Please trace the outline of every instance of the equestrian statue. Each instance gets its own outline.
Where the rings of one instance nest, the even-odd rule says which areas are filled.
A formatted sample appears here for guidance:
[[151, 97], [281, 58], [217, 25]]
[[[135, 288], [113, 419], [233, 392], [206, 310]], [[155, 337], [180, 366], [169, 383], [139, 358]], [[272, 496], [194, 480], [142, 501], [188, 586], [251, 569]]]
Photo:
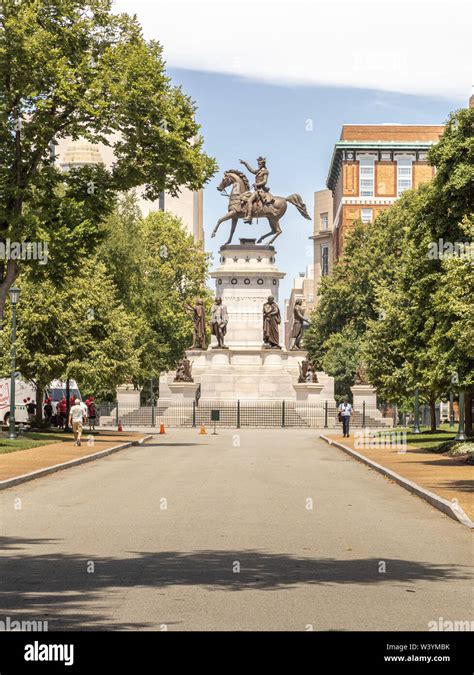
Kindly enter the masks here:
[[[240, 160], [247, 170], [255, 176], [254, 191], [250, 189], [249, 180], [243, 172], [233, 169], [224, 172], [224, 178], [216, 189], [229, 198], [228, 212], [219, 219], [211, 235], [214, 238], [220, 225], [227, 220], [231, 220], [231, 228], [229, 238], [225, 245], [231, 243], [238, 220], [243, 218], [245, 223], [251, 224], [254, 218], [266, 218], [272, 230], [258, 239], [257, 243], [261, 243], [265, 239], [273, 235], [267, 244], [271, 244], [281, 234], [280, 221], [287, 209], [287, 202], [294, 205], [304, 218], [311, 220], [301, 196], [295, 193], [285, 198], [271, 194], [267, 185], [269, 173], [264, 156], [257, 158], [258, 169], [252, 168], [245, 160]], [[232, 184], [231, 194], [227, 195], [225, 188]]]

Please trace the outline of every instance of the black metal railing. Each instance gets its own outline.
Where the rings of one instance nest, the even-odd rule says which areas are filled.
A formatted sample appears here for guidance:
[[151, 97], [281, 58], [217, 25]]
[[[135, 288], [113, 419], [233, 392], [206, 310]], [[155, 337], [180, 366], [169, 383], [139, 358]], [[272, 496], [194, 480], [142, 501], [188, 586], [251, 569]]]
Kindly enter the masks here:
[[[137, 408], [133, 406], [114, 402], [102, 403], [97, 406], [98, 425], [114, 427], [120, 424], [124, 427], [159, 427], [162, 423], [167, 427], [188, 427], [213, 426], [212, 411], [219, 410], [219, 420], [215, 421], [216, 427], [241, 428], [272, 428], [276, 427], [287, 428], [335, 428], [339, 426], [337, 406], [334, 401], [325, 401], [318, 403], [310, 403], [293, 400], [247, 400], [215, 401], [202, 399], [198, 401], [182, 401], [176, 402], [159, 400], [156, 404]], [[384, 416], [383, 410], [364, 404], [359, 408], [355, 409], [351, 421], [351, 426], [360, 428], [392, 426], [396, 420], [391, 416]]]

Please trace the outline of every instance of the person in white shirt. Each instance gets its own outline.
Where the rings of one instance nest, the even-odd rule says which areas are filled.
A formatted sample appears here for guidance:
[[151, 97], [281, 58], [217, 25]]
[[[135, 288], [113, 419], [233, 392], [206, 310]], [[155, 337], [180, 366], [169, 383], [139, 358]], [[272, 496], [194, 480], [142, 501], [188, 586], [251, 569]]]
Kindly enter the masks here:
[[339, 405], [338, 410], [342, 422], [343, 428], [343, 437], [349, 437], [349, 433], [350, 419], [353, 413], [353, 408], [349, 401], [348, 397], [344, 397], [344, 402]]
[[88, 409], [86, 404], [82, 401], [80, 401], [80, 405], [83, 411], [85, 419], [88, 415]]
[[73, 430], [75, 441], [75, 445], [81, 446], [81, 439], [83, 424], [86, 418], [83, 408], [79, 399], [75, 399], [75, 404], [71, 407], [70, 411], [69, 420], [69, 424], [71, 424]]

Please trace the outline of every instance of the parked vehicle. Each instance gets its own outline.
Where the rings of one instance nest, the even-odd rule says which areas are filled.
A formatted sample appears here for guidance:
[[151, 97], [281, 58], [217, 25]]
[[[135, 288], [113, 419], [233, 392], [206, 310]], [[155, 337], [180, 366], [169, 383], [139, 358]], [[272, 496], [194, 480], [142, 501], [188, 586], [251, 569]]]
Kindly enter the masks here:
[[[59, 380], [53, 380], [46, 389], [44, 398], [48, 397], [52, 397], [53, 414], [56, 413], [57, 404], [61, 399], [63, 395], [66, 396], [66, 382]], [[72, 397], [82, 399], [77, 383], [73, 380], [69, 380], [69, 396]]]
[[[15, 418], [16, 422], [25, 423], [28, 421], [28, 414], [25, 406], [32, 401], [36, 403], [36, 388], [31, 381], [23, 379], [18, 373], [15, 382]], [[10, 378], [0, 378], [0, 418], [4, 424], [8, 424], [10, 416], [10, 392], [11, 382]], [[52, 398], [53, 411], [55, 414], [57, 403], [66, 393], [66, 382], [59, 380], [53, 380], [43, 393], [42, 402], [48, 397]], [[70, 396], [81, 399], [79, 388], [74, 380], [70, 380]]]

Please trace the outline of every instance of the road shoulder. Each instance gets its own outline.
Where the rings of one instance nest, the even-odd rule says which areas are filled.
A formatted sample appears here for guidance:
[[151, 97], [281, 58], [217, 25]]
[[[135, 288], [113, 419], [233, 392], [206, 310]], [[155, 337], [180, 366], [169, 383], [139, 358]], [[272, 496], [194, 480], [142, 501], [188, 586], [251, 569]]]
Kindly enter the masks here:
[[391, 448], [383, 448], [359, 447], [354, 436], [346, 439], [340, 435], [328, 436], [321, 434], [320, 438], [333, 445], [425, 500], [455, 520], [472, 529], [474, 528], [473, 515], [472, 493], [465, 489], [473, 475], [473, 469], [461, 460], [441, 456], [415, 448], [410, 448], [404, 452]]
[[80, 447], [75, 446], [72, 437], [70, 442], [54, 443], [16, 452], [0, 455], [0, 490], [4, 489], [69, 468], [93, 461], [132, 446], [140, 445], [151, 438], [151, 435], [124, 433], [109, 433], [93, 436], [88, 441], [87, 436]]

